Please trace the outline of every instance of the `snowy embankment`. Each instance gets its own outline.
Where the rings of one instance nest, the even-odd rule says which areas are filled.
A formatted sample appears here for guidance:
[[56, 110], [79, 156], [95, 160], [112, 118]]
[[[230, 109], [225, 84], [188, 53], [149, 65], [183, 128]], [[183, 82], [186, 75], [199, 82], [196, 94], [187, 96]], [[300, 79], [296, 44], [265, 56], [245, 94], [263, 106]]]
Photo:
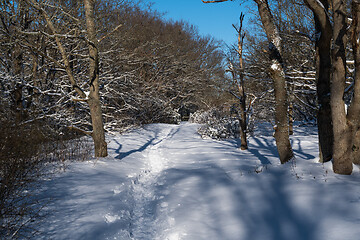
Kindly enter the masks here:
[[259, 136], [250, 138], [248, 151], [237, 150], [236, 140], [218, 141], [201, 139], [196, 133], [197, 125], [184, 123], [179, 125], [154, 124], [124, 135], [112, 137], [109, 147], [110, 157], [86, 162], [72, 163], [66, 171], [43, 183], [42, 195], [54, 198], [45, 209], [48, 213], [41, 228], [42, 233], [40, 239], [189, 239], [249, 240], [264, 239], [270, 240], [357, 239], [360, 235], [360, 174], [356, 166], [352, 176], [340, 176], [332, 173], [331, 164], [317, 164], [317, 137], [314, 129], [298, 128], [291, 138], [297, 161], [280, 166], [272, 136]]

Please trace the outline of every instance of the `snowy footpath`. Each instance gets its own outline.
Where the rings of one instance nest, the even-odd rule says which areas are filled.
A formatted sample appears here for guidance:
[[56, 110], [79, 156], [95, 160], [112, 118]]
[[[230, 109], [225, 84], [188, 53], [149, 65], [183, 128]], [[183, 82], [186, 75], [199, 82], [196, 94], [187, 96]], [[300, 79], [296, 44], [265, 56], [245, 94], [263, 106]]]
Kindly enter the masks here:
[[283, 165], [279, 164], [274, 140], [271, 134], [259, 134], [249, 139], [249, 150], [243, 151], [237, 150], [237, 140], [219, 141], [200, 138], [196, 131], [200, 125], [185, 123], [179, 125], [153, 124], [124, 135], [109, 136], [109, 157], [70, 164], [66, 171], [58, 174], [52, 179], [44, 180], [40, 194], [51, 200], [44, 210], [47, 213], [39, 227], [41, 234], [36, 239], [106, 239], [213, 240], [323, 240], [349, 240], [360, 239], [360, 170], [355, 166], [353, 176], [343, 176], [332, 174], [331, 164], [317, 164], [317, 136], [313, 128], [297, 128], [295, 134], [291, 139], [296, 156], [296, 161]]

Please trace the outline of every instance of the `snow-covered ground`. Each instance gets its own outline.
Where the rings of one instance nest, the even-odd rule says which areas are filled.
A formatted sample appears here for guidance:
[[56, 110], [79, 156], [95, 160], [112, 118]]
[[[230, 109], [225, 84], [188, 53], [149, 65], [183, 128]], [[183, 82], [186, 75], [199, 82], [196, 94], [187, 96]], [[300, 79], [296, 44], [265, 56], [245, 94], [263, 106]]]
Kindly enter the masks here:
[[38, 229], [42, 232], [38, 239], [166, 239], [172, 240], [183, 239], [199, 240], [204, 239], [235, 240], [301, 240], [323, 239], [332, 240], [360, 239], [360, 170], [355, 166], [353, 176], [342, 176], [333, 174], [329, 163], [324, 165], [317, 163], [317, 137], [314, 128], [297, 128], [295, 134], [291, 139], [297, 161], [283, 165], [279, 163], [273, 137], [269, 134], [259, 135], [249, 138], [249, 150], [241, 151], [236, 148], [238, 143], [234, 140], [222, 141], [202, 139], [197, 135], [196, 130], [199, 126], [195, 124], [183, 123], [179, 125], [153, 124], [124, 135], [112, 136], [109, 145], [109, 158], [71, 163], [68, 169], [50, 180], [44, 181], [41, 195], [52, 198], [45, 210], [48, 214]]

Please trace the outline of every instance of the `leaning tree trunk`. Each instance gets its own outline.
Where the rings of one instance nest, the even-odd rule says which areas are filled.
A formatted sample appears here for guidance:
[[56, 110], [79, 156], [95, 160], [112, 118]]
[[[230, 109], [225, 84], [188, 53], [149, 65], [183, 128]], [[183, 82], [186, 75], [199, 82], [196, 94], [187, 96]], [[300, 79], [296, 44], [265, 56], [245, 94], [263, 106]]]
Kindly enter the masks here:
[[266, 33], [269, 42], [269, 51], [272, 64], [270, 68], [270, 73], [272, 78], [274, 82], [275, 98], [275, 121], [276, 125], [275, 130], [275, 137], [277, 148], [279, 155], [281, 163], [285, 163], [294, 157], [289, 138], [288, 126], [287, 103], [286, 81], [285, 76], [283, 62], [282, 57], [282, 53], [281, 38], [276, 26], [274, 23], [272, 15], [267, 1], [261, 0], [255, 0], [258, 6], [258, 9], [264, 29]]
[[332, 74], [331, 97], [331, 106], [333, 125], [334, 140], [333, 151], [333, 169], [335, 173], [342, 174], [352, 174], [352, 157], [351, 159], [352, 151], [352, 137], [351, 130], [348, 124], [346, 113], [345, 104], [343, 99], [344, 95], [346, 75], [346, 55], [347, 33], [347, 28], [345, 12], [346, 12], [346, 4], [341, 0], [334, 0], [333, 3], [334, 12], [333, 37], [333, 48], [331, 53], [332, 61]]
[[95, 157], [103, 157], [107, 156], [107, 144], [105, 140], [105, 135], [103, 123], [101, 106], [100, 102], [99, 87], [99, 65], [98, 42], [96, 36], [96, 32], [94, 16], [94, 10], [95, 0], [84, 0], [85, 12], [88, 38], [89, 42], [89, 49], [90, 65], [89, 70], [90, 88], [90, 92], [88, 98], [88, 103], [90, 108], [93, 131], [92, 133], [92, 137], [94, 141], [95, 149]]

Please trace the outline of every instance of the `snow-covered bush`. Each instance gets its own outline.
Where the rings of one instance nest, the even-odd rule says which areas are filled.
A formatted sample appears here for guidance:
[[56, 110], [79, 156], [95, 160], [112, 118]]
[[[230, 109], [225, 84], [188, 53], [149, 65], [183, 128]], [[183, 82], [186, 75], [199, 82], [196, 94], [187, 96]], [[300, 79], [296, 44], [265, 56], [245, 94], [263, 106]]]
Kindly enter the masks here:
[[193, 123], [198, 123], [203, 125], [198, 129], [198, 133], [204, 138], [220, 139], [235, 138], [239, 138], [240, 128], [239, 120], [237, 117], [233, 117], [229, 116], [229, 114], [222, 110], [216, 109], [212, 109], [207, 111], [198, 111], [190, 115], [189, 121]]

